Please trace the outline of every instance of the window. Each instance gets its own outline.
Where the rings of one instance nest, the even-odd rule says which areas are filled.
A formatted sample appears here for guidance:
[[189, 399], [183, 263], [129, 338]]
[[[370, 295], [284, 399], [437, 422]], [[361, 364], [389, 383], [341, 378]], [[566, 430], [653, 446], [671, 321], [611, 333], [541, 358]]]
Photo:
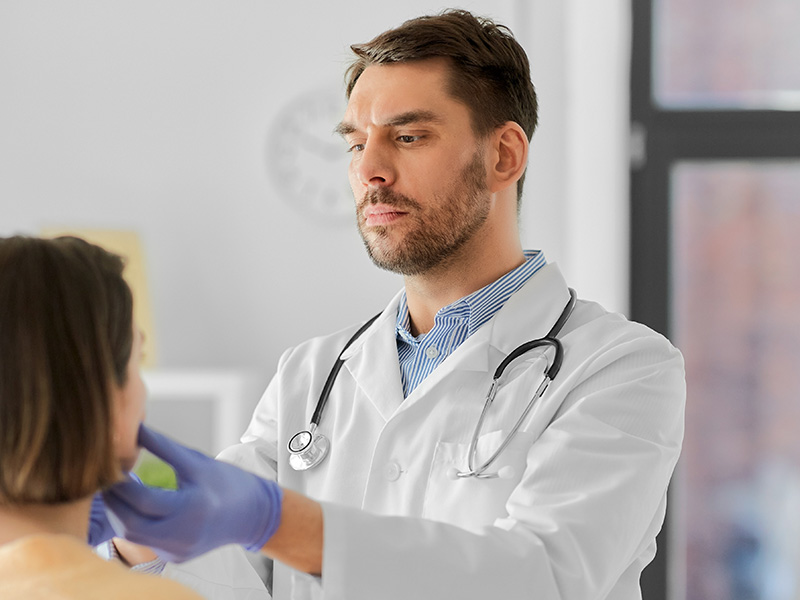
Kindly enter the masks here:
[[631, 200], [631, 316], [668, 335], [685, 355], [687, 371], [687, 414], [684, 450], [670, 493], [670, 506], [656, 561], [642, 575], [645, 600], [784, 600], [800, 598], [800, 541], [796, 515], [800, 501], [800, 354], [800, 60], [800, 4], [794, 0], [651, 0], [632, 3], [634, 24], [631, 81], [632, 143]]

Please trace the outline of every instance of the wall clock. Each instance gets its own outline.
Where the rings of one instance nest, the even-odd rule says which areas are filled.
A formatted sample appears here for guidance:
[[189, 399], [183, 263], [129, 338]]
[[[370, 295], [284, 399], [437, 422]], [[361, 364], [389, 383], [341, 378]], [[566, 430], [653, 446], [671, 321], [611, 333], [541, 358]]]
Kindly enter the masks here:
[[310, 91], [297, 96], [278, 112], [270, 128], [267, 140], [267, 160], [270, 177], [282, 200], [304, 215], [330, 222], [352, 223], [355, 219], [354, 202], [347, 176], [349, 157], [346, 144], [334, 130], [344, 114], [345, 104], [344, 93], [335, 88]]

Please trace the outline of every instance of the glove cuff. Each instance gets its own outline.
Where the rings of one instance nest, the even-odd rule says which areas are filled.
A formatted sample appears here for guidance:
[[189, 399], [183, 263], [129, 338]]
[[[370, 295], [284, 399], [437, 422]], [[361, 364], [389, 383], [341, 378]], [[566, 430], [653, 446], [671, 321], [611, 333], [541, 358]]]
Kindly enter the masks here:
[[252, 552], [258, 552], [269, 540], [277, 530], [280, 524], [282, 511], [283, 490], [276, 482], [269, 480], [258, 478], [263, 496], [260, 495], [263, 518], [263, 528], [257, 538], [250, 544], [244, 545], [245, 549]]

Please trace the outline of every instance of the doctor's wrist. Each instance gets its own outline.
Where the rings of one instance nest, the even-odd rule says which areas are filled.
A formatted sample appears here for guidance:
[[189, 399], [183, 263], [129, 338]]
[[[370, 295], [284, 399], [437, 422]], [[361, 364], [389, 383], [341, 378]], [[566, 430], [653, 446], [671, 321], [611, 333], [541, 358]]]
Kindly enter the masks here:
[[264, 554], [297, 570], [314, 575], [320, 575], [322, 571], [323, 541], [323, 514], [321, 504], [296, 492], [286, 489], [283, 493], [283, 505], [279, 525], [274, 534], [261, 549]]
[[254, 524], [260, 524], [260, 529], [256, 529], [255, 538], [242, 544], [247, 550], [255, 552], [260, 551], [269, 540], [274, 536], [280, 525], [282, 515], [284, 490], [274, 481], [265, 479], [252, 475], [256, 481], [255, 489], [251, 491], [253, 500], [252, 513], [242, 511], [242, 515], [247, 515], [258, 518], [252, 520], [248, 519], [243, 523], [248, 530], [252, 531]]

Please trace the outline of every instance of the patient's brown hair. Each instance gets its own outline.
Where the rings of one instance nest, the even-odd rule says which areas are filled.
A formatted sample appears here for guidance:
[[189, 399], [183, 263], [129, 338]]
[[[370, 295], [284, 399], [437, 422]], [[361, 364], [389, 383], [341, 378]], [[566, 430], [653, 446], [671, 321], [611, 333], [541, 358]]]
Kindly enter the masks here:
[[122, 277], [123, 259], [75, 237], [45, 239], [17, 236], [0, 240], [0, 505], [51, 504], [78, 500], [115, 481], [120, 473], [113, 446], [113, 417], [112, 390], [124, 384], [133, 341], [131, 292]]

